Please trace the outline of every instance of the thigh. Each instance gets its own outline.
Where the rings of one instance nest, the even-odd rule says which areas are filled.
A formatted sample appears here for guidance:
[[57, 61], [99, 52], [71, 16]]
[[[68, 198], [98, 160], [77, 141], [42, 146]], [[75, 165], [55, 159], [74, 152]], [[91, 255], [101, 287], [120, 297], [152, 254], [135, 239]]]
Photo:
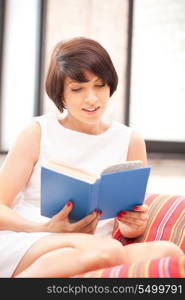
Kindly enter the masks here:
[[18, 265], [13, 275], [14, 276], [20, 272], [24, 270], [40, 257], [47, 253], [51, 252], [51, 251], [63, 248], [73, 248], [81, 250], [85, 250], [88, 251], [88, 249], [96, 248], [98, 249], [109, 245], [107, 244], [112, 242], [111, 238], [98, 237], [93, 235], [88, 234], [74, 233], [53, 233], [38, 240], [33, 244], [25, 254]]

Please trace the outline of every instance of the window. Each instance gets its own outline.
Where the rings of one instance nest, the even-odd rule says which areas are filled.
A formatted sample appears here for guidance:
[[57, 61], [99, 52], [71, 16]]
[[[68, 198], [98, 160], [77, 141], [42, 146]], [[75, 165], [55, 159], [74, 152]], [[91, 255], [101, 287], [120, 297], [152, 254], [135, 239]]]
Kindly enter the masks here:
[[19, 131], [28, 123], [37, 112], [38, 108], [38, 94], [40, 78], [39, 70], [40, 72], [40, 49], [41, 27], [42, 21], [41, 17], [42, 9], [42, 1], [38, 0], [24, 1], [26, 0], [6, 0], [4, 9], [5, 13], [3, 37], [1, 76], [1, 151], [9, 150], [9, 148]]
[[130, 103], [129, 124], [137, 129], [143, 134], [145, 139], [148, 140], [148, 146], [151, 150], [173, 152], [185, 152], [185, 67], [185, 2], [180, 0], [165, 0], [161, 1], [155, 0], [135, 0], [133, 3], [133, 14], [131, 70]]

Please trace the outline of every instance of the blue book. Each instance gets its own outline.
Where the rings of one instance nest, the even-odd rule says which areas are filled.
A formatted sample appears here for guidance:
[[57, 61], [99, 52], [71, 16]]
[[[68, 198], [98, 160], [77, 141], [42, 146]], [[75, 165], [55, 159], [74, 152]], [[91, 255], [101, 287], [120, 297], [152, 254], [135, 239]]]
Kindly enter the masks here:
[[58, 213], [66, 204], [70, 200], [73, 204], [73, 208], [69, 216], [70, 220], [75, 222], [85, 217], [95, 209], [101, 210], [102, 212], [101, 219], [114, 218], [120, 211], [132, 210], [134, 206], [143, 204], [148, 180], [150, 172], [150, 167], [141, 167], [141, 162], [139, 161], [127, 162], [108, 167], [100, 175], [90, 174], [83, 170], [77, 169], [62, 163], [54, 162], [49, 162], [41, 167], [41, 215], [51, 217]]

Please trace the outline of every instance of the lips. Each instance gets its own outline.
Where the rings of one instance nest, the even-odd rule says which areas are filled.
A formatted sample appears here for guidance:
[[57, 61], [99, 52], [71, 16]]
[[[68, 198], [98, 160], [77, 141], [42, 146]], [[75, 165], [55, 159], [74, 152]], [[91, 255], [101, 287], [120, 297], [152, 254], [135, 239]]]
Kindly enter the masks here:
[[87, 112], [91, 112], [90, 113], [97, 111], [100, 107], [99, 105], [98, 107], [88, 108], [83, 108], [81, 109]]

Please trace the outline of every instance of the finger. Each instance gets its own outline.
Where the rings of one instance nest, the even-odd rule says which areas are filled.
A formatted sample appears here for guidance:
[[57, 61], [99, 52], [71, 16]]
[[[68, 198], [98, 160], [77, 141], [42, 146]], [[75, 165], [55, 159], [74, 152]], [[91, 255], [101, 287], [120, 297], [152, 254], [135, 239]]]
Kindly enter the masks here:
[[95, 225], [99, 222], [97, 222], [97, 218], [96, 217], [93, 221], [84, 227], [79, 227], [81, 226], [76, 227], [76, 225], [73, 229], [73, 232], [77, 232], [90, 234], [94, 233], [94, 231], [97, 225]]
[[60, 212], [56, 214], [55, 217], [60, 218], [58, 219], [63, 219], [67, 218], [73, 207], [73, 205], [71, 201], [68, 201], [62, 210], [58, 211]]
[[143, 204], [143, 205], [136, 206], [132, 209], [134, 209], [134, 211], [141, 212], [147, 212], [148, 210], [148, 205], [147, 204]]
[[142, 221], [148, 220], [149, 216], [148, 213], [141, 213], [139, 214], [135, 214], [124, 216], [124, 219], [129, 220], [129, 219], [134, 221], [137, 220], [144, 220]]
[[148, 220], [149, 216], [147, 213], [143, 213], [139, 215], [138, 214], [134, 214], [130, 215], [132, 214], [124, 215], [119, 215], [116, 217], [122, 219], [120, 220], [124, 220], [128, 221], [133, 222], [133, 223], [137, 221], [137, 220], [146, 221]]
[[86, 233], [93, 234], [95, 231], [99, 221], [100, 217], [100, 215], [98, 215], [92, 222], [82, 229], [84, 233]]
[[134, 222], [134, 223], [127, 220], [123, 220], [119, 219], [117, 220], [122, 223], [124, 225], [126, 225], [133, 228], [138, 228], [136, 227], [141, 226], [140, 222], [138, 225], [138, 222]]
[[98, 213], [97, 211], [93, 211], [92, 213], [82, 219], [75, 223], [73, 223], [74, 229], [75, 227], [78, 231], [79, 228], [83, 228], [87, 226], [89, 224], [97, 217]]
[[91, 233], [94, 233], [97, 227], [98, 223], [100, 219], [100, 216], [102, 215], [98, 214], [94, 221], [90, 224], [89, 223], [89, 228]]
[[117, 216], [118, 218], [122, 218], [123, 217], [127, 219], [127, 218], [131, 219], [129, 218], [138, 219], [144, 219], [148, 218], [148, 211], [144, 212], [145, 211], [140, 212], [142, 211], [138, 212], [140, 211], [134, 212], [136, 211], [132, 212], [134, 211], [122, 211], [124, 212], [120, 212]]
[[138, 218], [138, 214], [140, 217], [141, 215], [146, 213], [147, 215], [148, 213], [148, 205], [144, 204], [144, 205], [134, 207], [134, 211], [121, 211], [117, 216], [121, 217], [124, 216], [134, 217]]
[[117, 218], [118, 220], [119, 221], [124, 224], [127, 224], [131, 226], [133, 225], [134, 226], [139, 225], [139, 226], [143, 225], [147, 222], [147, 218], [145, 219], [139, 219], [131, 218], [127, 218], [121, 217], [123, 218]]

